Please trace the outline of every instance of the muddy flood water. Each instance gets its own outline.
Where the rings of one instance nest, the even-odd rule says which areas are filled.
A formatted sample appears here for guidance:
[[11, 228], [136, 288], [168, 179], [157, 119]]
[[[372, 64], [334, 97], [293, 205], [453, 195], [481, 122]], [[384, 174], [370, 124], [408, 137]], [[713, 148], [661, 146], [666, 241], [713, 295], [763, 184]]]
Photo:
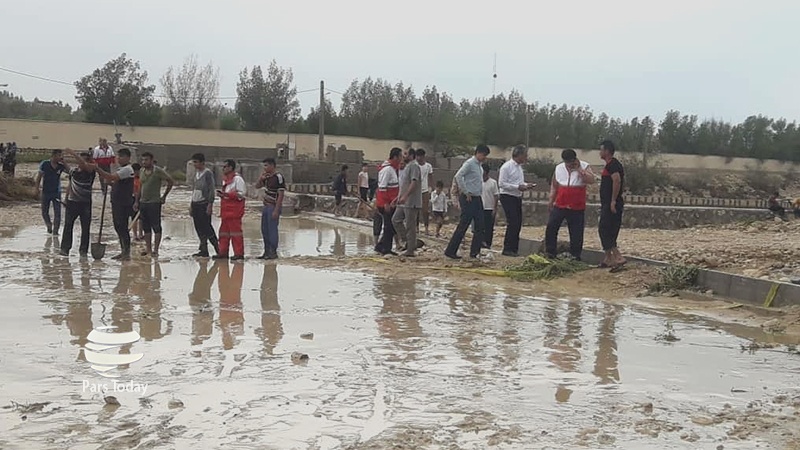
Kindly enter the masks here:
[[[239, 264], [189, 259], [196, 246], [189, 220], [166, 221], [161, 261], [111, 262], [112, 248], [102, 262], [56, 256], [57, 239], [46, 237], [42, 226], [0, 229], [0, 317], [0, 449], [266, 448], [287, 449], [393, 448], [540, 449], [546, 448], [713, 449], [787, 448], [779, 430], [800, 429], [795, 402], [799, 395], [800, 357], [777, 350], [742, 351], [750, 341], [719, 324], [690, 316], [671, 316], [647, 308], [584, 298], [551, 298], [528, 291], [495, 289], [489, 279], [478, 285], [458, 286], [404, 264], [392, 279], [359, 272], [304, 267], [289, 257], [370, 253], [372, 236], [308, 219], [287, 218], [282, 221], [281, 260], [272, 263], [249, 259]], [[141, 353], [141, 358], [104, 373], [94, 369], [83, 351], [94, 328], [113, 327], [112, 334], [135, 331], [142, 339], [104, 351], [121, 361]], [[247, 255], [261, 253], [257, 224], [246, 225]]]

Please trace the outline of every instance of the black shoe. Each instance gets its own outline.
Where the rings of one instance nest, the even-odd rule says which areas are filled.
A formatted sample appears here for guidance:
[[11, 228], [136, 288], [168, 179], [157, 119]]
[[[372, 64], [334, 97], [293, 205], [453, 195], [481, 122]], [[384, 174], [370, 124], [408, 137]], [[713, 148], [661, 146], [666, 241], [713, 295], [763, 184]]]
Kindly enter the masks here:
[[79, 255], [80, 259], [87, 259], [88, 257], [88, 253], [81, 252]]
[[232, 261], [244, 260], [246, 258], [242, 255], [236, 255], [232, 257], [229, 259]]
[[48, 235], [52, 235], [53, 233], [52, 227], [47, 227], [47, 233]]
[[69, 256], [69, 252], [65, 250], [60, 250], [59, 253], [60, 256], [68, 257]]
[[458, 260], [462, 259], [462, 257], [458, 255], [452, 255], [447, 253], [443, 254], [449, 259]]
[[271, 254], [267, 254], [264, 258], [266, 260], [273, 260], [278, 259], [278, 255], [275, 253], [269, 253]]
[[126, 253], [122, 253], [120, 254], [115, 256], [111, 258], [112, 260], [127, 261], [131, 259], [130, 254]]
[[209, 257], [209, 253], [206, 251], [200, 251], [196, 253], [190, 256], [194, 257], [207, 258]]
[[228, 259], [228, 255], [223, 255], [217, 254], [213, 256], [212, 259], [219, 260], [224, 259]]
[[267, 254], [265, 253], [257, 257], [255, 258], [261, 260], [266, 260], [267, 258]]
[[482, 248], [487, 249], [491, 249], [491, 245], [487, 243], [483, 243], [481, 244]]
[[504, 256], [513, 257], [517, 257], [519, 256], [517, 252], [507, 251], [503, 251], [502, 254]]

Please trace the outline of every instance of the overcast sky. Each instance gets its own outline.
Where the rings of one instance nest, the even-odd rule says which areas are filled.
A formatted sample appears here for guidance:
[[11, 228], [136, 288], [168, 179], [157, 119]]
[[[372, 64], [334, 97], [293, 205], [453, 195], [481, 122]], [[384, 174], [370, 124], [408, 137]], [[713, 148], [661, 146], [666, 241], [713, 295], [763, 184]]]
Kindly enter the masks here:
[[[0, 67], [72, 82], [123, 52], [138, 60], [160, 90], [159, 79], [169, 65], [180, 65], [187, 55], [196, 54], [203, 63], [210, 61], [221, 68], [221, 97], [234, 95], [238, 73], [244, 66], [267, 65], [271, 59], [293, 69], [298, 90], [314, 89], [323, 78], [327, 87], [342, 92], [354, 78], [377, 77], [413, 85], [418, 94], [427, 85], [435, 85], [459, 99], [492, 96], [492, 60], [497, 53], [497, 92], [517, 89], [530, 101], [589, 106], [595, 111], [625, 118], [650, 115], [660, 119], [668, 109], [738, 122], [753, 113], [800, 120], [800, 25], [800, 0], [543, 1], [497, 0], [480, 3], [426, 0], [387, 1], [343, 0], [332, 1], [164, 0], [111, 1], [107, 0], [29, 0], [8, 2], [2, 9], [3, 31], [0, 41]], [[0, 72], [0, 84], [9, 83], [8, 89], [27, 98], [60, 99], [76, 105], [74, 88]], [[318, 93], [298, 94], [305, 113], [318, 101]], [[338, 108], [339, 95], [328, 95]]]

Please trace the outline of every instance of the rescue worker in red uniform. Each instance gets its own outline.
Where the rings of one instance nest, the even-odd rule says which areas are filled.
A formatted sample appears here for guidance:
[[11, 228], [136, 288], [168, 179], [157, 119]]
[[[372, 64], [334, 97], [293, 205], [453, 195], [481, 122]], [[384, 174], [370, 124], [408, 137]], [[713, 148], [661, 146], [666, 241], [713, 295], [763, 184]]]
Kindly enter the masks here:
[[223, 172], [223, 188], [216, 191], [221, 200], [220, 212], [221, 222], [219, 230], [219, 253], [212, 258], [217, 259], [229, 259], [229, 246], [232, 244], [234, 254], [230, 260], [244, 260], [244, 248], [242, 222], [245, 210], [245, 204], [246, 184], [242, 177], [235, 172], [236, 164], [233, 160], [229, 159], [224, 161]]
[[568, 225], [570, 240], [570, 254], [576, 259], [580, 261], [584, 238], [587, 185], [595, 182], [595, 177], [588, 163], [578, 160], [575, 150], [565, 149], [561, 154], [563, 162], [556, 166], [551, 183], [549, 206], [550, 214], [545, 234], [545, 249], [548, 257], [553, 258], [557, 255], [557, 245], [558, 233], [565, 219]]

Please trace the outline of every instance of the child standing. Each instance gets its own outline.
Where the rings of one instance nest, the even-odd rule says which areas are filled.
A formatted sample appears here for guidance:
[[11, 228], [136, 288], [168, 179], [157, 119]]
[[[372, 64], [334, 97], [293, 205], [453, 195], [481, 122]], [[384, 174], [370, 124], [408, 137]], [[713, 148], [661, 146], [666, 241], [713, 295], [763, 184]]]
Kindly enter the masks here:
[[435, 190], [431, 194], [431, 198], [430, 202], [433, 213], [434, 222], [436, 226], [435, 234], [437, 238], [440, 237], [440, 233], [444, 220], [444, 216], [447, 211], [447, 196], [443, 191], [443, 181], [437, 181]]

